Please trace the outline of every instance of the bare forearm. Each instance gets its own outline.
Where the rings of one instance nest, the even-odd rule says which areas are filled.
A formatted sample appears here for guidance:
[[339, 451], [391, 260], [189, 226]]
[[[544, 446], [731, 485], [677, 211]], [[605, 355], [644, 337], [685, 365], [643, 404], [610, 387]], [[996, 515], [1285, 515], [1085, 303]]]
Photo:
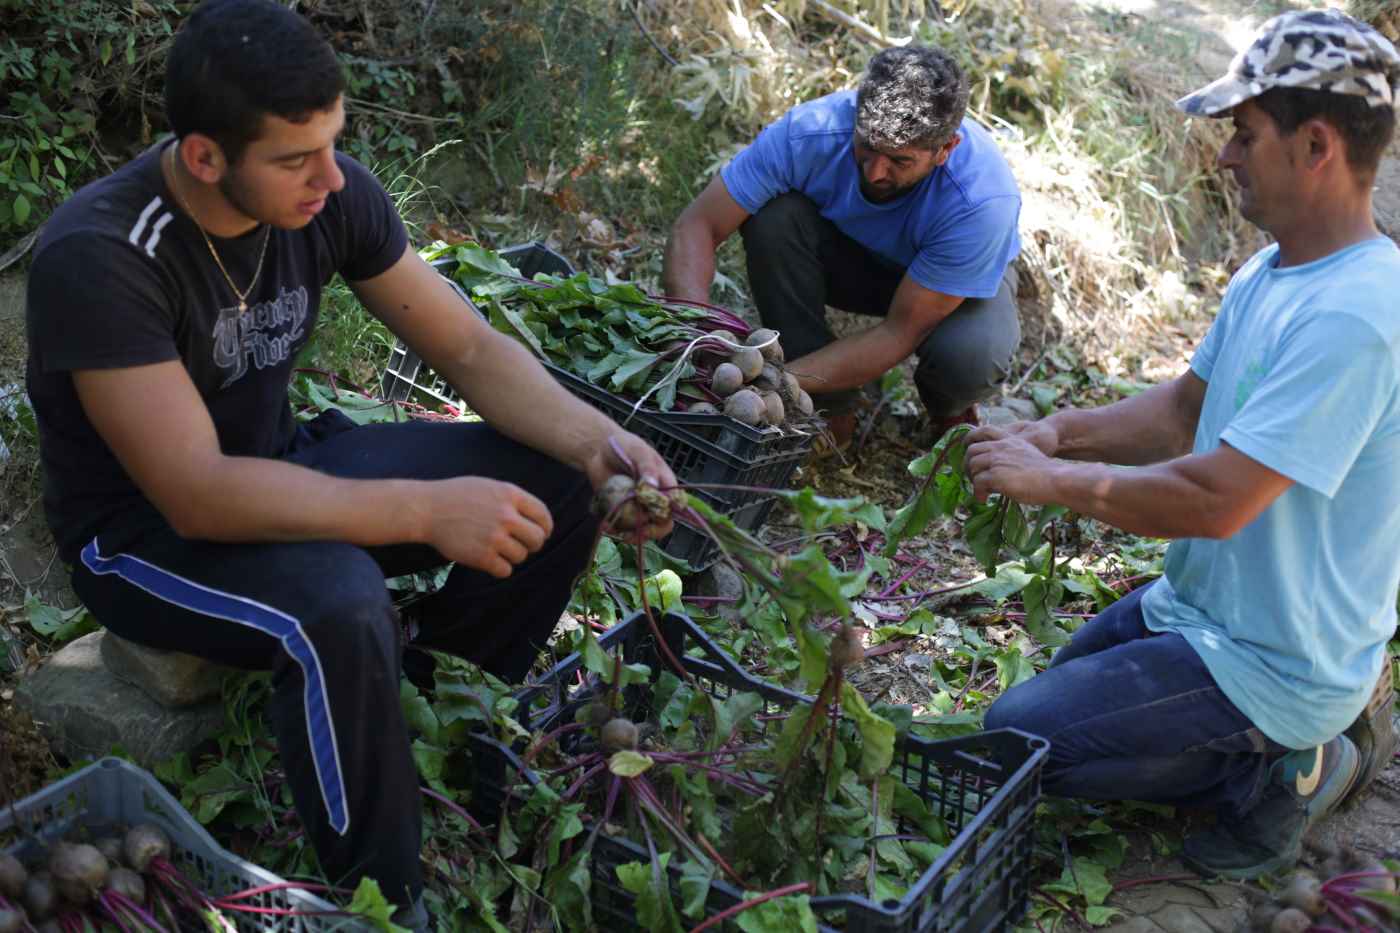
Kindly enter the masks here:
[[1189, 453], [1193, 443], [1196, 414], [1183, 409], [1171, 384], [1154, 387], [1132, 397], [1101, 408], [1068, 410], [1053, 414], [1046, 419], [1046, 425], [1056, 432], [1059, 443], [1053, 455], [1064, 459], [1094, 461], [1126, 465], [1156, 464]]
[[1137, 535], [1165, 538], [1199, 537], [1223, 538], [1237, 530], [1228, 519], [1233, 510], [1225, 492], [1214, 487], [1205, 471], [1197, 469], [1197, 458], [1183, 457], [1162, 463], [1130, 468], [1097, 463], [1074, 463], [1057, 459], [1049, 473], [1049, 500], [1082, 514]]
[[587, 457], [618, 428], [611, 420], [564, 389], [523, 345], [504, 335], [488, 332], [469, 360], [446, 364], [439, 370], [477, 413], [501, 433], [578, 469], [585, 469]]
[[802, 388], [813, 395], [859, 387], [879, 377], [906, 358], [913, 350], [915, 341], [882, 324], [837, 340], [815, 352], [787, 363], [786, 368], [797, 377]]
[[718, 245], [703, 224], [687, 222], [683, 217], [673, 228], [664, 252], [663, 287], [667, 295], [693, 301], [708, 301], [715, 272], [715, 256]]
[[182, 495], [180, 508], [167, 510], [167, 516], [178, 533], [187, 538], [227, 542], [336, 540], [364, 546], [419, 542], [424, 540], [427, 482], [408, 480], [353, 480], [330, 476], [295, 464], [264, 458], [220, 456], [201, 469]]

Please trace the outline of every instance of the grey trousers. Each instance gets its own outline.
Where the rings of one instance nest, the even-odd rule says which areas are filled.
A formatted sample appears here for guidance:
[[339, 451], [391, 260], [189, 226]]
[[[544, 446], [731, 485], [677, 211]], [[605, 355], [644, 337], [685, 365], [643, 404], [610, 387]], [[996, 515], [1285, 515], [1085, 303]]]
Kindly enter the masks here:
[[[741, 225], [750, 285], [763, 325], [781, 332], [784, 350], [789, 361], [816, 351], [836, 339], [825, 319], [825, 306], [865, 315], [885, 317], [905, 270], [873, 254], [820, 215], [815, 204], [799, 193], [787, 193], [771, 200]], [[997, 294], [991, 298], [966, 300], [916, 348], [915, 386], [930, 417], [954, 416], [995, 393], [1008, 376], [1021, 334], [1015, 298], [1017, 272], [1009, 265]], [[816, 406], [831, 415], [851, 411], [858, 398], [857, 389], [812, 395]]]

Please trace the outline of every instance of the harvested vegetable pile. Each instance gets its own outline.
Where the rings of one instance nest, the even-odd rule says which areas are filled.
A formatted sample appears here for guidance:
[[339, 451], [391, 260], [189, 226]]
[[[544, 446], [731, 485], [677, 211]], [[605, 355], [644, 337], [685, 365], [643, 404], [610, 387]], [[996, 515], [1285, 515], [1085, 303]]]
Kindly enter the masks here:
[[692, 414], [722, 414], [754, 427], [792, 425], [813, 419], [813, 402], [787, 369], [777, 331], [752, 328], [734, 314], [711, 305], [650, 296], [631, 284], [607, 284], [581, 273], [565, 279], [542, 275], [531, 283], [493, 252], [466, 245], [445, 250], [433, 257], [455, 259], [454, 279], [486, 313], [493, 327], [526, 344], [544, 361], [636, 403], [664, 412], [683, 411]]

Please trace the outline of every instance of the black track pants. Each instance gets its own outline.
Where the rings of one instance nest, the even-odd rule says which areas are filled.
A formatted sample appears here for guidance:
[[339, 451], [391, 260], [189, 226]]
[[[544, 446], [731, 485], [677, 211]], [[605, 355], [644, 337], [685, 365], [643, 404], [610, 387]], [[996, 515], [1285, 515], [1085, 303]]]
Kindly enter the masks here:
[[[100, 535], [85, 546], [72, 574], [75, 591], [105, 628], [149, 647], [199, 655], [222, 664], [274, 673], [271, 716], [295, 803], [329, 880], [350, 886], [367, 873], [394, 902], [406, 903], [422, 889], [420, 790], [399, 701], [402, 628], [384, 585], [385, 577], [444, 565], [441, 555], [424, 545], [366, 549], [338, 542], [227, 544], [182, 539], [167, 527], [107, 550]], [[302, 427], [286, 459], [332, 475], [357, 478], [442, 478], [473, 474], [515, 483], [545, 501], [554, 519], [554, 532], [543, 548], [505, 580], [455, 566], [442, 590], [419, 606], [420, 643], [465, 656], [504, 678], [521, 679], [561, 616], [575, 578], [590, 555], [597, 524], [587, 509], [591, 490], [584, 476], [479, 424], [415, 423], [356, 427], [338, 414]]]
[[[826, 305], [862, 315], [884, 316], [906, 271], [874, 255], [821, 216], [815, 204], [801, 194], [788, 192], [771, 200], [741, 225], [750, 285], [763, 325], [778, 330], [788, 361], [815, 352], [835, 339], [825, 319]], [[934, 417], [954, 416], [995, 393], [1008, 374], [1021, 337], [1016, 298], [1015, 264], [1008, 267], [995, 297], [965, 300], [918, 347], [914, 382], [927, 412]], [[850, 410], [857, 398], [855, 390], [812, 394], [817, 407], [837, 415]]]

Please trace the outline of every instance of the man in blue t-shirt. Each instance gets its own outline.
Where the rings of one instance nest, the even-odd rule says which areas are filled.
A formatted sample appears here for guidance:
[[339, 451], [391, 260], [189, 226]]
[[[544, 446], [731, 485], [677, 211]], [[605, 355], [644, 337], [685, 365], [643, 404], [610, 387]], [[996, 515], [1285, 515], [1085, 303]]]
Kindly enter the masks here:
[[1400, 54], [1377, 31], [1336, 11], [1289, 12], [1266, 23], [1226, 76], [1178, 103], [1189, 114], [1233, 118], [1235, 131], [1218, 158], [1239, 185], [1241, 214], [1278, 240], [1248, 261], [1229, 284], [1217, 319], [1186, 372], [1174, 381], [1099, 410], [1059, 412], [1042, 421], [973, 432], [966, 462], [979, 496], [997, 492], [1029, 504], [1054, 502], [1135, 533], [1173, 538], [1162, 579], [1121, 599], [1077, 632], [1044, 673], [1007, 692], [986, 714], [988, 727], [1015, 726], [1051, 739], [1044, 789], [1056, 795], [1216, 806], [1217, 824], [1186, 839], [1184, 859], [1200, 872], [1247, 879], [1294, 863], [1305, 831], [1373, 778], [1393, 754], [1391, 667], [1386, 647], [1395, 630], [1400, 559], [1400, 320], [1393, 301], [1400, 288], [1400, 250], [1375, 227], [1370, 199], [1381, 155], [1393, 135]]
[[[792, 108], [735, 157], [677, 219], [666, 248], [664, 282], [669, 295], [706, 301], [714, 274], [716, 248], [738, 228], [744, 240], [751, 291], [764, 325], [780, 332], [788, 368], [827, 416], [839, 444], [851, 435], [858, 389], [915, 353], [919, 359], [914, 381], [938, 436], [953, 423], [976, 420], [975, 403], [995, 391], [1007, 376], [1020, 338], [1012, 263], [1018, 252], [1019, 193], [1006, 163], [987, 130], [965, 117], [968, 83], [958, 65], [939, 49], [912, 46], [882, 51], [872, 59], [858, 91], [839, 92]], [[824, 319], [826, 305], [885, 319], [871, 329], [836, 340]]]

